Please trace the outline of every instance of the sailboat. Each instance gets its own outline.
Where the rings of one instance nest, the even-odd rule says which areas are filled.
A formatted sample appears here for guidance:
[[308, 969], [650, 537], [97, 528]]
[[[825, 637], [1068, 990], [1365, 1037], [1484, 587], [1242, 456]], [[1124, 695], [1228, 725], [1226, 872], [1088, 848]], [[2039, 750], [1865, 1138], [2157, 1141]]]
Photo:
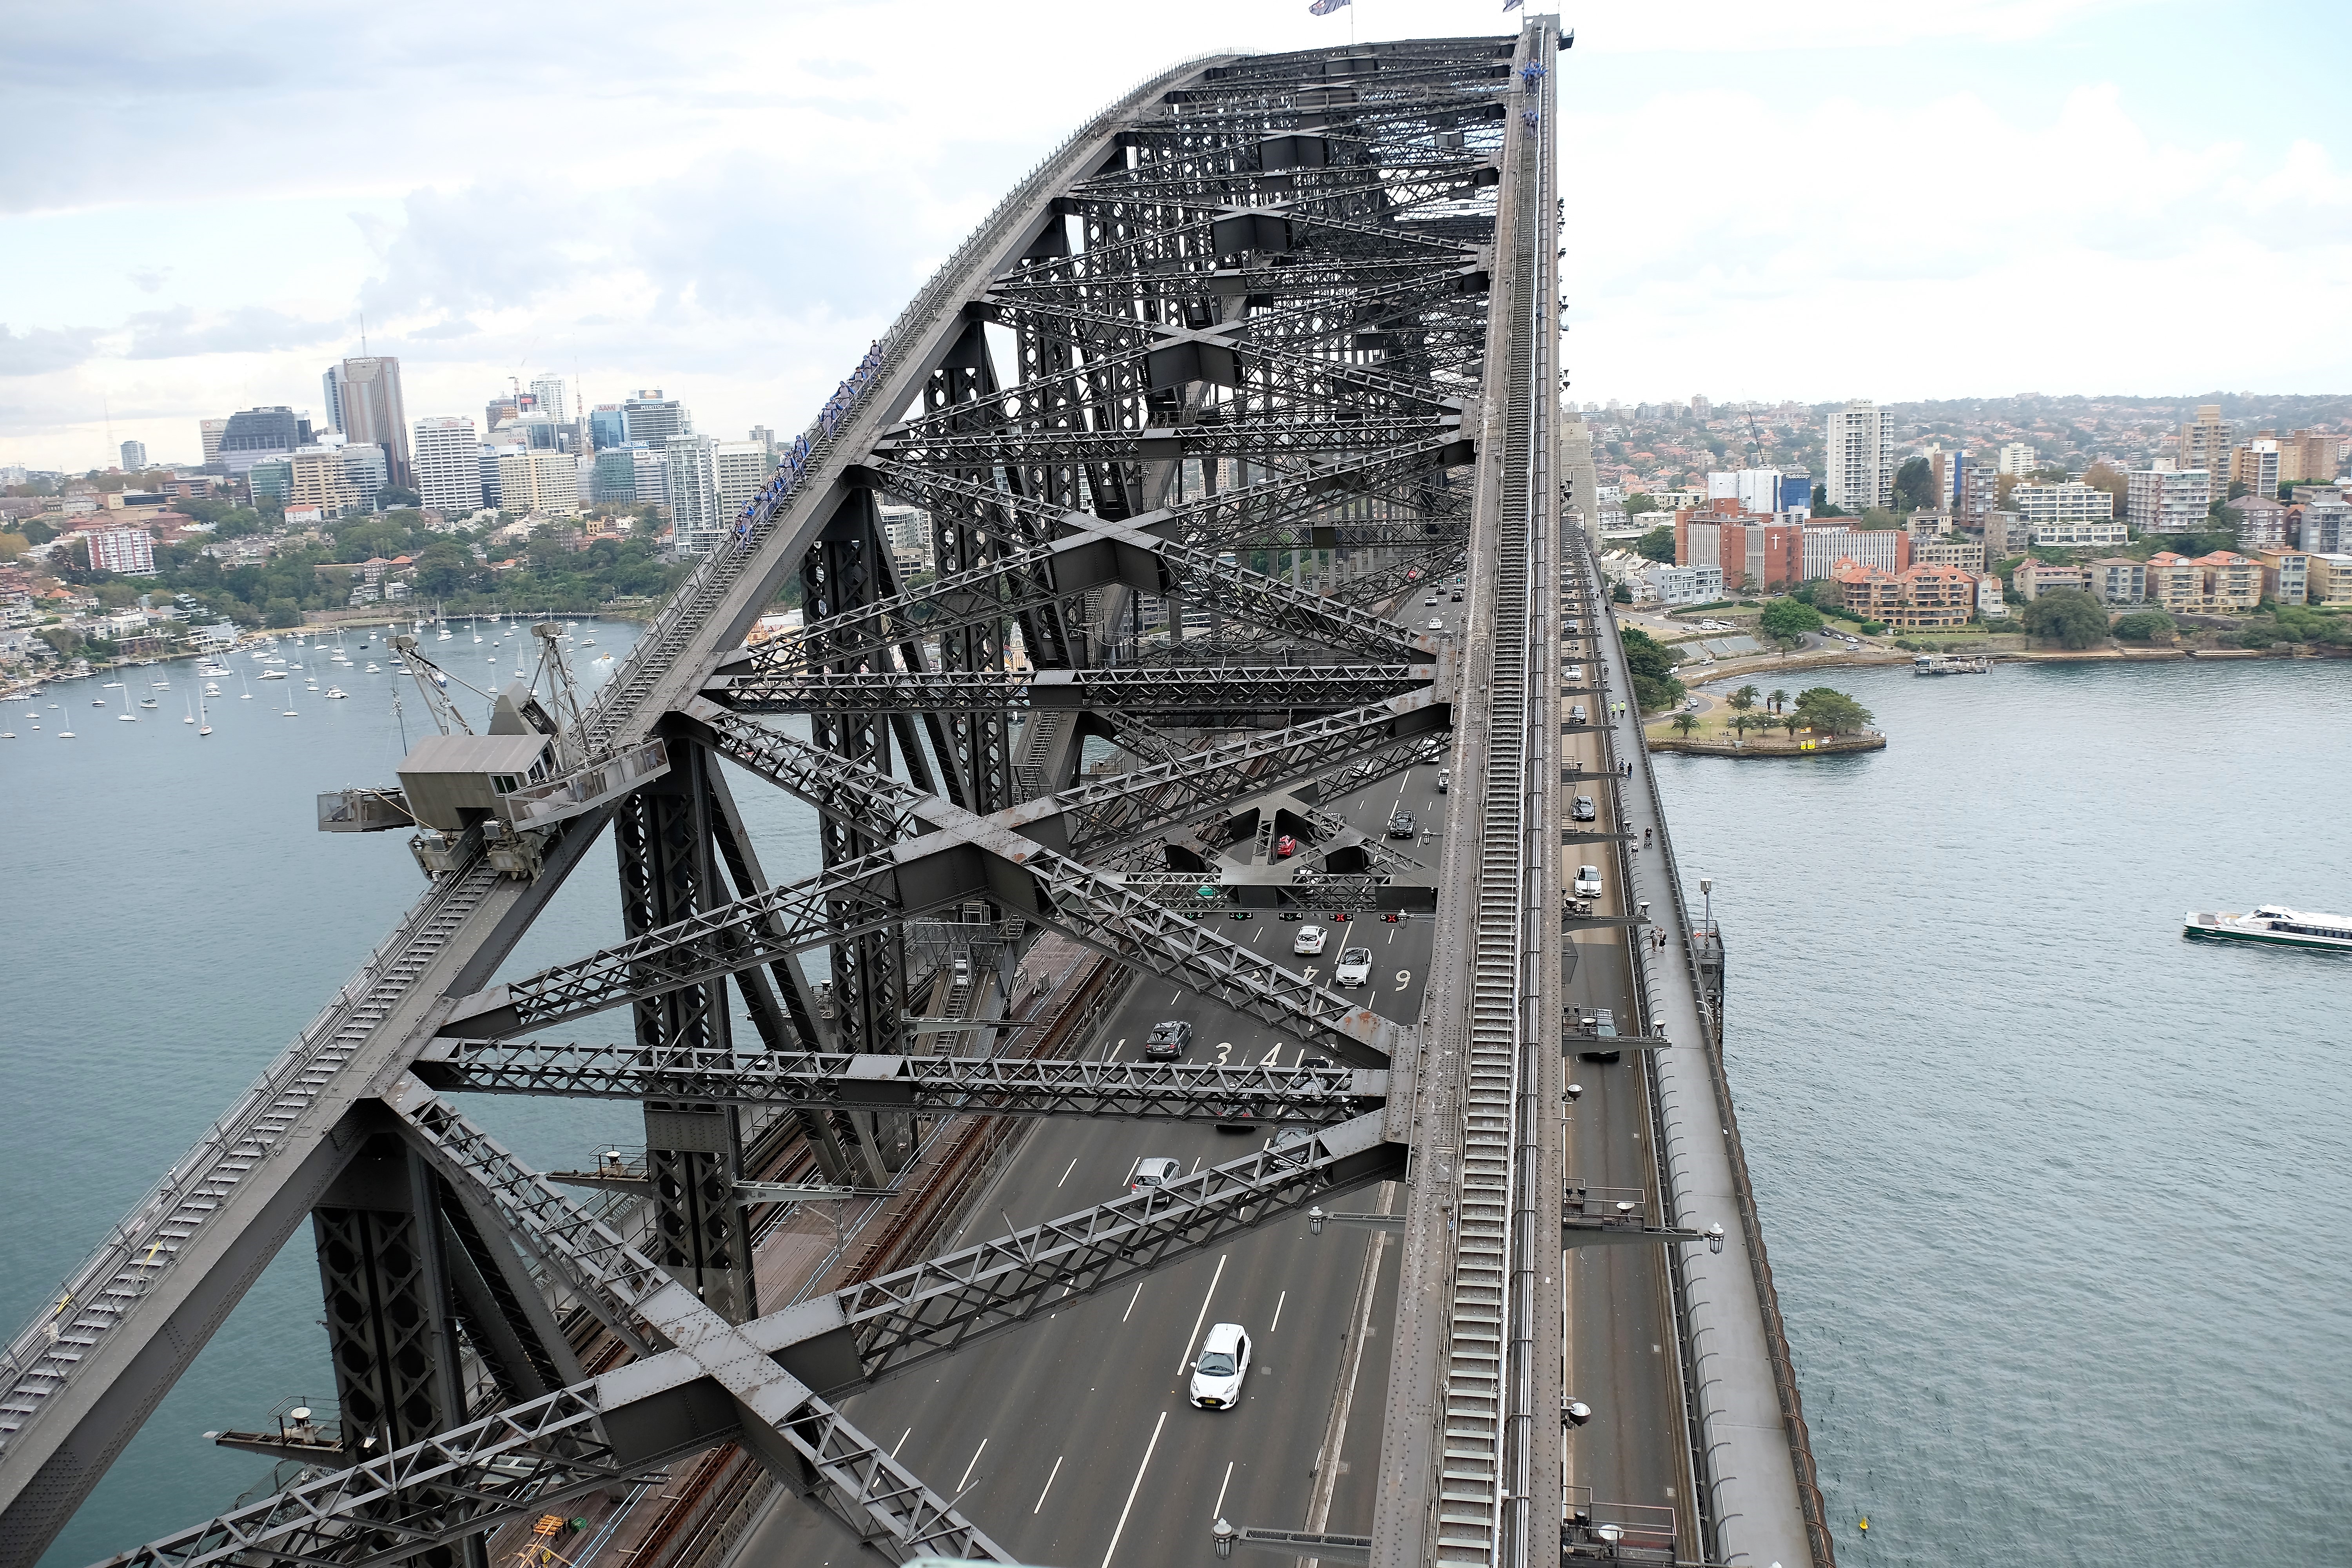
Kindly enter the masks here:
[[288, 706], [281, 716], [288, 717], [298, 717], [299, 713], [294, 705], [291, 690], [290, 687], [287, 698]]
[[241, 700], [253, 700], [253, 694], [250, 690], [250, 681], [246, 679], [244, 673], [241, 669], [239, 673], [241, 682], [245, 688], [241, 695]]
[[200, 737], [207, 736], [213, 731], [209, 722], [208, 712], [205, 711], [203, 700], [200, 694], [199, 702], [200, 723], [197, 732]]
[[[117, 716], [119, 721], [138, 721], [138, 716], [130, 710], [130, 700], [127, 688], [124, 693], [125, 706], [124, 711]], [[151, 699], [147, 705], [153, 706]]]
[[196, 721], [193, 710], [192, 700], [184, 693], [184, 707], [186, 710], [186, 716], [183, 722], [193, 726]]

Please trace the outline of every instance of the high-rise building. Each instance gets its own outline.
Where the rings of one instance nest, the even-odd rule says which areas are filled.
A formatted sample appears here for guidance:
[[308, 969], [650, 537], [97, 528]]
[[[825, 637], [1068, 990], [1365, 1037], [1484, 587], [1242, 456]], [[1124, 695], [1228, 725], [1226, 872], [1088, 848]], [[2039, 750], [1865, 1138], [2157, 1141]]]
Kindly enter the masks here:
[[208, 466], [219, 460], [222, 441], [229, 423], [227, 419], [205, 419], [200, 421], [200, 436], [204, 463]]
[[321, 374], [324, 427], [341, 433], [345, 428], [341, 405], [341, 364], [328, 366]]
[[715, 441], [711, 452], [717, 478], [719, 516], [730, 524], [768, 480], [775, 467], [769, 448], [755, 440], [738, 442]]
[[619, 447], [627, 441], [625, 419], [621, 405], [602, 405], [589, 412], [588, 422], [592, 446], [596, 451]]
[[85, 535], [91, 569], [121, 575], [154, 575], [153, 538], [143, 529], [121, 528], [91, 531]]
[[2230, 456], [2234, 436], [2230, 423], [2221, 417], [2220, 405], [2200, 405], [2192, 421], [2180, 426], [2179, 449], [2174, 458], [2177, 470], [2201, 469], [2222, 479], [2231, 472]]
[[542, 375], [532, 380], [529, 386], [536, 403], [536, 411], [548, 416], [559, 425], [569, 420], [566, 385], [562, 378], [552, 375]]
[[1829, 503], [1851, 510], [1887, 506], [1892, 502], [1895, 459], [1893, 413], [1880, 410], [1868, 401], [1857, 401], [1828, 415], [1826, 435], [1826, 498]]
[[710, 437], [688, 435], [674, 436], [666, 444], [667, 500], [675, 531], [675, 552], [682, 556], [705, 554], [724, 540], [728, 516], [721, 510], [714, 449], [717, 444]]
[[125, 440], [120, 445], [121, 465], [123, 470], [132, 473], [143, 472], [148, 467], [147, 450], [143, 443], [136, 440]]
[[485, 443], [478, 449], [477, 455], [479, 485], [485, 508], [503, 509], [503, 500], [500, 489], [499, 463], [502, 453], [515, 448]]
[[415, 422], [412, 430], [415, 487], [424, 506], [440, 510], [452, 517], [467, 517], [484, 507], [478, 437], [472, 420], [456, 416], [431, 416]]
[[2130, 527], [2140, 533], [2173, 533], [2202, 531], [2208, 525], [2211, 496], [2210, 475], [2202, 470], [2179, 470], [2168, 460], [2158, 459], [2150, 468], [2131, 470], [2126, 479], [2126, 520]]
[[2033, 472], [2038, 461], [2033, 447], [2028, 443], [2013, 442], [2003, 445], [1998, 451], [1997, 474], [2024, 479]]
[[2114, 498], [2110, 491], [2074, 480], [2053, 484], [2021, 484], [2012, 489], [2010, 507], [2030, 523], [2111, 521]]
[[2338, 498], [2319, 498], [2301, 504], [2297, 542], [2305, 552], [2341, 554], [2352, 551], [2352, 503]]
[[2245, 486], [2248, 493], [2275, 500], [2277, 495], [2280, 475], [2279, 442], [2263, 434], [2231, 449], [2230, 473], [2231, 484]]
[[501, 510], [510, 512], [571, 515], [580, 510], [577, 462], [567, 454], [512, 446], [499, 448], [498, 469]]
[[677, 437], [694, 434], [690, 412], [677, 400], [666, 399], [660, 388], [640, 390], [622, 405], [626, 439], [661, 445]]
[[2279, 481], [2282, 487], [2302, 484], [2331, 482], [2336, 477], [2344, 445], [2344, 438], [2303, 429], [2279, 439], [2280, 458]]
[[405, 415], [398, 360], [389, 355], [343, 359], [336, 373], [341, 418], [337, 426], [354, 442], [372, 443], [383, 448], [391, 468], [392, 483], [404, 489], [414, 489], [414, 474], [409, 444], [410, 427]]
[[775, 434], [772, 428], [763, 426], [755, 426], [749, 431], [748, 439], [760, 444], [772, 454], [776, 447]]
[[289, 485], [284, 502], [289, 510], [316, 506], [324, 518], [331, 519], [371, 509], [374, 493], [361, 487], [373, 475], [364, 469], [355, 478], [341, 447], [313, 446], [300, 448], [288, 456]]
[[1997, 506], [2000, 471], [1996, 464], [1975, 460], [1963, 463], [1956, 514], [1958, 526], [1971, 531], [1981, 530], [1984, 517]]
[[283, 405], [239, 411], [226, 421], [220, 438], [217, 458], [233, 477], [246, 474], [256, 463], [268, 458], [287, 457], [297, 449], [312, 445], [311, 422]]

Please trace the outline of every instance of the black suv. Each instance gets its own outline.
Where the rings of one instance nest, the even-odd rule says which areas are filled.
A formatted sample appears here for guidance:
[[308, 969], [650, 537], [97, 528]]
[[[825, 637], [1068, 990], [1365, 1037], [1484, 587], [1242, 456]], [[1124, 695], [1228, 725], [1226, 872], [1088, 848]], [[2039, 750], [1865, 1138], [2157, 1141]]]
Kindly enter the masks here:
[[1414, 837], [1416, 831], [1415, 818], [1409, 813], [1400, 812], [1392, 816], [1387, 829], [1387, 837], [1391, 839], [1410, 840]]

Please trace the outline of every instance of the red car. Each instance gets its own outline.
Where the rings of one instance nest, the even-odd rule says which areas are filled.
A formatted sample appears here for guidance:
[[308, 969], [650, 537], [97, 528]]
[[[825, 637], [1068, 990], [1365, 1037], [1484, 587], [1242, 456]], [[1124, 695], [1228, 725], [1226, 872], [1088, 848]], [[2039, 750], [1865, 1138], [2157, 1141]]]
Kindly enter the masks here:
[[1285, 835], [1275, 840], [1274, 854], [1276, 858], [1287, 858], [1297, 852], [1298, 847], [1295, 836]]

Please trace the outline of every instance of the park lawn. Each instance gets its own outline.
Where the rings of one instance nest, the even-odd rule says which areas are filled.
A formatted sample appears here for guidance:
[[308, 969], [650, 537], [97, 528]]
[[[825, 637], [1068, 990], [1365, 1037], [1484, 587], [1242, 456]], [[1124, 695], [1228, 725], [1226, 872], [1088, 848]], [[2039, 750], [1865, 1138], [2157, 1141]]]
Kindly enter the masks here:
[[[1698, 722], [1698, 727], [1690, 732], [1689, 739], [1729, 741], [1739, 737], [1728, 727], [1735, 711], [1717, 695], [1714, 706], [1705, 712], [1692, 715]], [[1682, 738], [1681, 731], [1674, 726], [1674, 713], [1664, 713], [1645, 721], [1645, 733], [1666, 738]], [[1785, 739], [1787, 732], [1776, 725], [1769, 733]], [[1760, 701], [1750, 712], [1761, 714], [1766, 710]], [[1761, 732], [1751, 729], [1748, 733], [1751, 738]]]

